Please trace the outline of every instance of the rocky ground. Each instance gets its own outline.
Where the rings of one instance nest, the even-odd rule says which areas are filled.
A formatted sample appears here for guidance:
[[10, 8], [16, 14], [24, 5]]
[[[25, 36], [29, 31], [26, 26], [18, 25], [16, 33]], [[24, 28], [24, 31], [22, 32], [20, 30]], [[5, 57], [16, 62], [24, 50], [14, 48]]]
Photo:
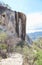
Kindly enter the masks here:
[[22, 65], [23, 63], [23, 56], [21, 54], [17, 53], [13, 54], [15, 53], [11, 54], [10, 53], [10, 57], [5, 59], [3, 59], [0, 61], [0, 65]]

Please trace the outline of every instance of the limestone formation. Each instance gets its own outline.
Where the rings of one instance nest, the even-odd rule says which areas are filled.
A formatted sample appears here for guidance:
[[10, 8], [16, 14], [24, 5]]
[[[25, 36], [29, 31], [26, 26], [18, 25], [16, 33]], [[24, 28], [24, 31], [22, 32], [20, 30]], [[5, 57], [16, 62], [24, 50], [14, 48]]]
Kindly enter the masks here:
[[13, 10], [6, 8], [8, 7], [4, 7], [2, 4], [0, 7], [0, 25], [5, 28], [5, 31], [8, 31], [12, 34], [16, 36], [22, 38], [20, 39], [25, 40], [26, 30], [26, 18], [25, 14], [24, 14], [20, 12], [12, 11]]

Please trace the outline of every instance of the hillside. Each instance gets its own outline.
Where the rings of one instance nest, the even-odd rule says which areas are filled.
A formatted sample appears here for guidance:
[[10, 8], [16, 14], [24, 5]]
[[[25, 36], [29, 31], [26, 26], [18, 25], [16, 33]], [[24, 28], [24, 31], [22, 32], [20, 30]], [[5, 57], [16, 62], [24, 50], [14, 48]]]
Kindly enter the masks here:
[[[21, 58], [21, 56], [19, 58], [17, 57], [17, 54], [21, 54], [22, 55], [22, 60], [23, 60], [23, 62], [22, 65], [42, 65], [42, 38], [37, 39], [36, 41], [33, 42], [33, 44], [31, 46], [26, 43], [26, 42], [23, 41], [20, 43], [18, 45], [12, 48], [10, 47], [11, 53], [8, 53], [8, 54], [5, 52], [5, 48], [7, 50], [7, 48], [6, 45], [2, 45], [2, 44], [0, 44], [0, 48], [2, 48], [4, 51], [3, 55], [2, 52], [0, 52], [1, 53], [1, 56], [0, 56], [0, 64], [5, 62], [5, 65], [6, 65], [6, 62], [7, 62], [7, 64], [9, 65], [10, 63], [9, 61], [11, 61], [11, 63], [12, 65], [15, 63], [13, 61], [15, 61], [16, 62], [15, 64], [17, 63], [17, 60], [15, 60], [15, 57], [17, 57], [18, 60], [18, 63], [19, 63], [19, 58]], [[14, 54], [17, 53], [16, 56], [14, 57]], [[3, 58], [5, 58], [4, 60]], [[14, 63], [12, 64], [12, 62]], [[5, 55], [7, 55], [5, 56]], [[14, 58], [12, 59], [12, 58]], [[1, 50], [2, 51], [2, 50]], [[12, 61], [11, 60], [12, 60]], [[6, 62], [5, 62], [6, 61]], [[21, 61], [22, 62], [22, 61]], [[9, 63], [8, 62], [9, 62]]]

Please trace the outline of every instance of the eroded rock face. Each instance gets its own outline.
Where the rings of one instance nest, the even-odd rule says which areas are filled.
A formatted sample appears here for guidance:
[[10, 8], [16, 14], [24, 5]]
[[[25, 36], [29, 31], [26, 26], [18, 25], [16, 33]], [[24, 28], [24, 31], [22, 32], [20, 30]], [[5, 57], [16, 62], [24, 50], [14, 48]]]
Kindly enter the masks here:
[[0, 26], [2, 26], [4, 30], [5, 31], [10, 32], [9, 35], [10, 33], [14, 35], [12, 36], [16, 35], [15, 36], [19, 37], [23, 40], [25, 40], [26, 30], [26, 17], [23, 13], [19, 12], [13, 11], [3, 6], [0, 6]]

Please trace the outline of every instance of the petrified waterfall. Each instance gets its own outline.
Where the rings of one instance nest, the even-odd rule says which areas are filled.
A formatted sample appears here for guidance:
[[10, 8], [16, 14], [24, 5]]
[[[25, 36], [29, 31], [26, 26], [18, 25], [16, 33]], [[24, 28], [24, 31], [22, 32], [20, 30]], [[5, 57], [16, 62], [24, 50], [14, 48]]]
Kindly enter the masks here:
[[23, 40], [25, 40], [26, 32], [26, 18], [25, 14], [24, 14], [20, 12], [12, 11], [13, 10], [6, 8], [8, 7], [0, 6], [0, 25], [7, 28], [5, 29], [7, 30], [14, 34], [15, 36], [16, 34], [18, 38], [19, 37]]

